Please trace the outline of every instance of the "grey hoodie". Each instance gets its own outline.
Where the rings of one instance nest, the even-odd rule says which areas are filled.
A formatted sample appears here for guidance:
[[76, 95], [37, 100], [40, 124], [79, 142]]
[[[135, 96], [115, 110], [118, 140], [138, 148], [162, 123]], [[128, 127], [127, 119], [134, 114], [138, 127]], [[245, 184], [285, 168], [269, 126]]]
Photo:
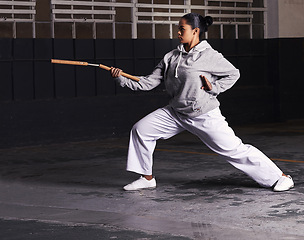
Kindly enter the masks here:
[[[176, 49], [171, 51], [165, 55], [162, 61], [158, 64], [150, 75], [140, 78], [139, 82], [134, 81], [121, 76], [116, 79], [122, 88], [126, 86], [133, 90], [140, 90], [147, 91], [154, 88], [164, 81], [166, 89], [171, 99], [169, 104], [174, 110], [183, 115], [190, 117], [195, 117], [208, 112], [219, 106], [220, 104], [216, 97], [220, 93], [232, 87], [238, 79], [240, 75], [238, 70], [218, 52], [211, 47], [206, 41], [202, 41], [188, 52], [185, 51], [183, 44], [180, 44]], [[212, 91], [207, 91], [200, 88], [203, 87], [201, 75], [205, 76], [212, 83]]]

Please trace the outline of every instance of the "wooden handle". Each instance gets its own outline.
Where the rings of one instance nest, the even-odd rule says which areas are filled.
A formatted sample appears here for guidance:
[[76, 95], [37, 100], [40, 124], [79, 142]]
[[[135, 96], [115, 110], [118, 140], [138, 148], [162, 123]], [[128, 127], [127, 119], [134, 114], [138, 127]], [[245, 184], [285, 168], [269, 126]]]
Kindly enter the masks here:
[[[87, 62], [76, 61], [64, 60], [55, 59], [51, 59], [52, 64], [53, 63], [62, 64], [77, 65], [86, 66], [90, 65], [99, 66], [99, 67], [108, 71], [112, 70], [111, 69], [110, 67], [100, 64], [99, 65], [95, 64], [90, 64]], [[140, 79], [136, 77], [126, 73], [122, 72], [121, 71], [121, 75], [130, 79], [137, 81], [141, 80]]]
[[99, 67], [105, 70], [109, 71], [112, 69], [110, 67], [100, 64], [99, 63]]
[[[122, 72], [121, 71], [121, 75], [130, 79], [137, 81], [141, 80], [140, 79], [132, 75]], [[111, 69], [110, 67], [100, 64], [99, 63], [99, 67], [106, 70], [110, 71]]]
[[74, 61], [67, 60], [51, 59], [51, 61], [52, 63], [63, 64], [75, 65], [88, 66], [88, 62]]
[[140, 81], [140, 79], [132, 75], [122, 72], [121, 71], [121, 75], [132, 80], [139, 81]]

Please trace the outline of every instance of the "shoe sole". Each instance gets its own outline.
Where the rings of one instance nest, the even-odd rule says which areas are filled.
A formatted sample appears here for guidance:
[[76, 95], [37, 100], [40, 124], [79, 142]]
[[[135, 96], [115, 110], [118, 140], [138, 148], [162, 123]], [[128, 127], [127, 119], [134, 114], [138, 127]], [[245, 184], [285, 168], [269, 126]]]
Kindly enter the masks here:
[[287, 191], [295, 187], [294, 186], [293, 184], [289, 189], [283, 190], [277, 190], [273, 189], [274, 192], [280, 192]]
[[147, 189], [147, 190], [151, 189], [149, 190], [157, 188], [156, 187], [155, 185], [154, 187], [140, 188], [136, 189], [128, 190], [124, 188], [123, 189], [123, 190], [128, 191], [135, 191], [144, 190]]

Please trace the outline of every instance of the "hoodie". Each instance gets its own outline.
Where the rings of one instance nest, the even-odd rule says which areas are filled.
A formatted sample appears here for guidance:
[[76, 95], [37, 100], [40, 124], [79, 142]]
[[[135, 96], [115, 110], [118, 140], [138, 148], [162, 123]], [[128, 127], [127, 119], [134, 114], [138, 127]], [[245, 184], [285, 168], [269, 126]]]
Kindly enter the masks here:
[[[162, 60], [155, 68], [151, 74], [145, 77], [141, 77], [139, 82], [133, 81], [122, 76], [116, 78], [121, 87], [128, 87], [133, 90], [139, 90], [148, 91], [158, 86], [163, 80], [166, 90], [171, 98], [169, 104], [175, 111], [188, 117], [195, 117], [208, 112], [221, 105], [217, 99], [217, 95], [232, 87], [238, 79], [240, 75], [238, 70], [218, 52], [211, 47], [207, 41], [202, 41], [188, 52], [186, 52], [182, 43], [175, 49], [166, 54]], [[208, 91], [201, 89], [203, 85], [201, 75], [205, 76], [212, 84], [212, 90]]]

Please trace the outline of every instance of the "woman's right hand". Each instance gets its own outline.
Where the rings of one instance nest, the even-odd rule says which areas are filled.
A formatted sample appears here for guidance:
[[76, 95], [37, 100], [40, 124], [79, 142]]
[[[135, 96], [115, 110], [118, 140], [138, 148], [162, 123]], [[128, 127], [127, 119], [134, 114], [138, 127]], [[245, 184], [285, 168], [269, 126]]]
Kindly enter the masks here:
[[121, 74], [122, 70], [118, 68], [111, 67], [110, 72], [112, 77], [115, 78], [119, 77]]

